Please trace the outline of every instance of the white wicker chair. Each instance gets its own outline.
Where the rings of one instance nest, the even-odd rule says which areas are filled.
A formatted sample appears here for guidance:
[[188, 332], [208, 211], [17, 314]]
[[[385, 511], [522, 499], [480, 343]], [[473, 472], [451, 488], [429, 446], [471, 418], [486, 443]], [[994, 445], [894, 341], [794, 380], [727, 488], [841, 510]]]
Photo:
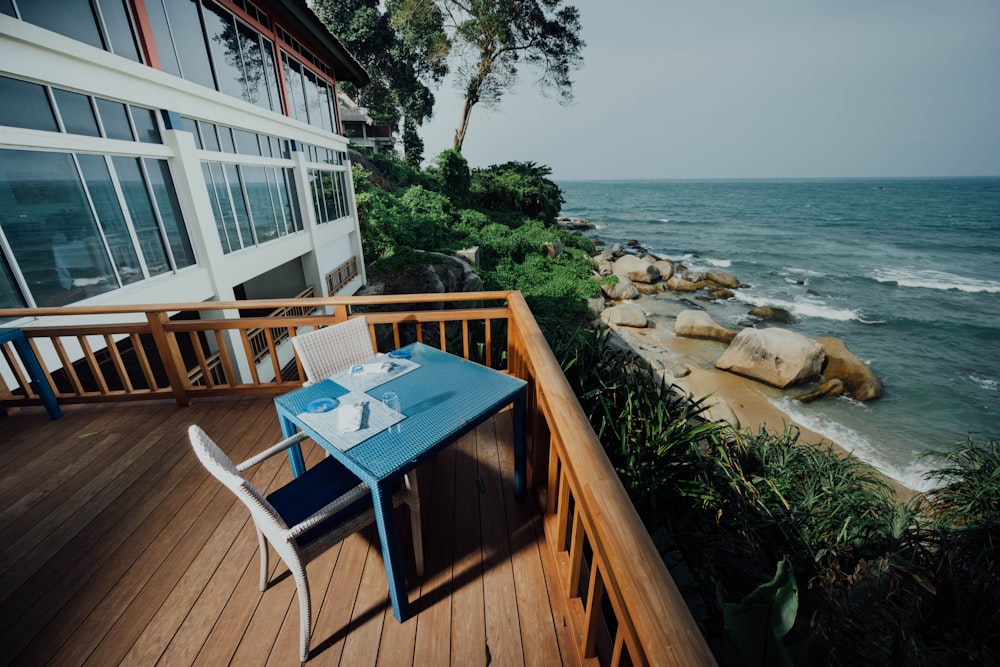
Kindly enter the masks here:
[[[327, 457], [300, 476], [265, 497], [240, 473], [298, 443], [306, 436], [298, 434], [237, 465], [222, 451], [200, 427], [193, 425], [188, 428], [191, 444], [201, 463], [249, 508], [257, 533], [260, 547], [260, 591], [264, 591], [268, 584], [268, 543], [270, 543], [289, 569], [296, 583], [300, 609], [300, 660], [308, 661], [312, 627], [310, 595], [306, 569], [306, 564], [348, 536], [373, 522], [374, 518], [370, 489], [334, 458]], [[413, 495], [405, 480], [393, 497], [394, 505], [408, 504], [411, 516], [420, 512], [411, 502]], [[417, 573], [423, 575], [422, 547], [418, 535], [414, 534], [414, 549]]]
[[377, 353], [364, 316], [359, 316], [346, 321], [292, 337], [293, 347], [307, 377], [306, 384], [310, 384], [347, 369], [356, 364], [369, 360]]
[[[346, 321], [293, 337], [292, 341], [295, 352], [307, 376], [306, 384], [311, 384], [347, 369], [354, 365], [370, 360], [377, 353], [365, 316], [358, 316]], [[410, 518], [418, 570], [422, 571], [422, 534], [419, 491], [415, 469], [405, 475], [404, 480], [409, 496], [406, 500], [411, 509]]]

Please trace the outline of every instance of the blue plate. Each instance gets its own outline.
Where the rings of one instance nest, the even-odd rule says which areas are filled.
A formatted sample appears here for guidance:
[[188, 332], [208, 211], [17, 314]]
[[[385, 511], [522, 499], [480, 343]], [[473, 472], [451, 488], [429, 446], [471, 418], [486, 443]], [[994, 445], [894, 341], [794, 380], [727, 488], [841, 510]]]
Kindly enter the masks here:
[[337, 399], [327, 398], [321, 398], [313, 401], [307, 405], [307, 411], [311, 413], [318, 413], [327, 412], [337, 407], [338, 403]]
[[388, 355], [390, 358], [399, 359], [409, 359], [411, 356], [411, 351], [404, 349], [400, 349], [389, 352]]

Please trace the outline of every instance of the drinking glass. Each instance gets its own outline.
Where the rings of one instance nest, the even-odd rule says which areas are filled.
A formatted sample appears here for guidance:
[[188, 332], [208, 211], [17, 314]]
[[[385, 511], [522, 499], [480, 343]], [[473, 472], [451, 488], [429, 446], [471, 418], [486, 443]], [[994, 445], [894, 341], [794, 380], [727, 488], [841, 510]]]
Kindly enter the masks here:
[[[383, 404], [389, 408], [397, 412], [401, 412], [401, 404], [398, 396], [395, 392], [389, 391], [383, 392], [382, 400]], [[401, 427], [399, 422], [389, 428], [390, 432], [401, 432]]]

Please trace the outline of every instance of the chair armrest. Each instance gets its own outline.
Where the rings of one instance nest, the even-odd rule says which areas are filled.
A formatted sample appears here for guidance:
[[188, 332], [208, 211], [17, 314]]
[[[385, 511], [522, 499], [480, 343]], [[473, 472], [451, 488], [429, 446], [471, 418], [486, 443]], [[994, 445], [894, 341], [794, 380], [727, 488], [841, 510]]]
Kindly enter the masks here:
[[294, 526], [290, 527], [287, 534], [290, 538], [295, 538], [304, 533], [348, 506], [370, 493], [370, 487], [364, 483], [360, 483]]
[[260, 453], [252, 457], [237, 465], [237, 469], [241, 472], [261, 462], [298, 444], [308, 436], [304, 433], [300, 432]]

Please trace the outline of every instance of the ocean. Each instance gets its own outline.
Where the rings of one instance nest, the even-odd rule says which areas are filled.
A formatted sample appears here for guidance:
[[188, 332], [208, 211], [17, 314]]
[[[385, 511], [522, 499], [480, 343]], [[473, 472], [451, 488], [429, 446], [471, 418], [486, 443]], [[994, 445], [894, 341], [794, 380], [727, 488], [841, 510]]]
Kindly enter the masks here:
[[838, 443], [912, 489], [928, 490], [926, 450], [946, 450], [971, 436], [979, 441], [1000, 439], [1000, 178], [946, 179], [844, 179], [648, 181], [559, 181], [565, 198], [561, 216], [585, 218], [598, 227], [588, 234], [609, 244], [635, 240], [650, 251], [696, 270], [715, 267], [734, 274], [751, 287], [738, 290], [734, 301], [700, 303], [720, 324], [737, 329], [753, 305], [777, 306], [789, 310], [799, 321], [786, 327], [811, 337], [836, 336], [870, 366], [886, 387], [883, 398], [863, 403], [848, 398], [824, 399], [804, 405], [790, 398], [791, 391], [774, 397], [771, 402], [797, 422]]

